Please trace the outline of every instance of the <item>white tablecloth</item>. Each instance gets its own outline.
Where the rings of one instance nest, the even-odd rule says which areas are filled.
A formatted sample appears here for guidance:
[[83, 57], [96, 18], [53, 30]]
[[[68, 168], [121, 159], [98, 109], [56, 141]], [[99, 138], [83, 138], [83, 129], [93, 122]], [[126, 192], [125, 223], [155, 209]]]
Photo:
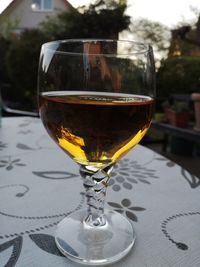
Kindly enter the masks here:
[[[26, 117], [17, 117], [15, 118], [3, 118], [0, 130], [0, 266], [13, 267], [54, 267], [79, 266], [61, 255], [55, 245], [54, 234], [57, 223], [66, 215], [85, 206], [82, 182], [79, 176], [77, 165], [48, 137], [39, 119]], [[119, 267], [166, 267], [170, 266], [177, 267], [200, 267], [200, 179], [192, 175], [179, 166], [158, 154], [138, 144], [126, 157], [117, 164], [110, 181], [106, 199], [106, 208], [117, 210], [133, 222], [137, 237], [134, 247], [126, 257], [112, 266]]]

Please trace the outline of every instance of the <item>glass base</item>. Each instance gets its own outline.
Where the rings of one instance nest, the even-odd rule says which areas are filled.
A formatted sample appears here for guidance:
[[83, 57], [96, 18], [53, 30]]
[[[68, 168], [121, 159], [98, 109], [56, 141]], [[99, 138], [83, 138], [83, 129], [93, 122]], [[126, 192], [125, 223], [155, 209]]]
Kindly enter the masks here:
[[55, 239], [58, 249], [66, 256], [73, 261], [87, 265], [102, 265], [115, 262], [121, 259], [129, 252], [133, 245], [135, 241], [135, 233], [131, 223], [123, 216], [115, 211], [105, 210], [104, 214], [105, 214], [106, 223], [102, 226], [98, 226], [94, 227], [89, 225], [90, 224], [85, 223], [84, 219], [87, 213], [84, 209], [79, 211], [65, 218], [58, 224]]

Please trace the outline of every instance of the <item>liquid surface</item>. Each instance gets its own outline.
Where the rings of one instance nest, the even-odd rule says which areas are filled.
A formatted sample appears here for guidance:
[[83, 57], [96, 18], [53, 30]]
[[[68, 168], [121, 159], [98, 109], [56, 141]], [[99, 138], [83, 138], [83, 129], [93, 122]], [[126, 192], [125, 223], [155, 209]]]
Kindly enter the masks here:
[[110, 94], [78, 92], [69, 92], [60, 91], [56, 92], [49, 92], [43, 93], [40, 97], [40, 114], [44, 125], [49, 134], [61, 148], [73, 158], [77, 162], [84, 165], [92, 165], [99, 168], [116, 161], [126, 154], [132, 147], [140, 141], [147, 131], [150, 125], [153, 111], [153, 99], [149, 97], [120, 94]]

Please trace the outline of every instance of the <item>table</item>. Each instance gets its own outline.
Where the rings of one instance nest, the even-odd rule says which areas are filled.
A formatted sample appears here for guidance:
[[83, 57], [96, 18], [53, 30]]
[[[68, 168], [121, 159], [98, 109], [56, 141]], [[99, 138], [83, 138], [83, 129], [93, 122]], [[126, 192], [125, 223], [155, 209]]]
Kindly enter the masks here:
[[[54, 234], [57, 224], [64, 216], [85, 206], [83, 188], [76, 164], [48, 137], [39, 119], [26, 117], [3, 118], [0, 130], [0, 256], [0, 266], [13, 267], [54, 267], [79, 266], [61, 255], [55, 245], [54, 240]], [[119, 211], [133, 223], [137, 236], [136, 242], [130, 253], [123, 259], [112, 266], [119, 267], [166, 267], [170, 266], [177, 267], [200, 266], [200, 179], [192, 175], [182, 168], [166, 158], [138, 144], [128, 155], [117, 164], [110, 181], [110, 185], [108, 189], [106, 207]]]
[[174, 126], [168, 123], [161, 123], [154, 121], [152, 123], [152, 128], [153, 128], [164, 133], [164, 135], [163, 146], [162, 148], [163, 152], [166, 152], [166, 150], [168, 142], [168, 138], [170, 135], [182, 138], [184, 140], [192, 142], [200, 142], [200, 132], [195, 130], [192, 128], [182, 128]]
[[195, 130], [192, 128], [182, 128], [174, 126], [168, 123], [161, 123], [153, 121], [152, 123], [152, 127], [167, 134], [170, 134], [178, 136], [190, 141], [199, 142], [200, 138], [200, 132]]

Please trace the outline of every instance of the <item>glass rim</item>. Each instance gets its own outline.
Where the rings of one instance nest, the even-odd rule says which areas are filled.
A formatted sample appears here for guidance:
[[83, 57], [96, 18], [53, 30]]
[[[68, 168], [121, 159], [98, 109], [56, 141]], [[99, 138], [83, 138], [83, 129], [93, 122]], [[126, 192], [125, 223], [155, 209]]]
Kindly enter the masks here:
[[[82, 55], [86, 54], [100, 56], [109, 56], [107, 57], [114, 56], [131, 56], [148, 53], [148, 52], [152, 51], [152, 45], [148, 43], [125, 39], [111, 39], [85, 38], [82, 38], [78, 39], [67, 39], [50, 41], [43, 44], [42, 43], [42, 48], [44, 48], [57, 54], [76, 55]], [[94, 53], [74, 52], [58, 50], [57, 50], [51, 47], [52, 45], [68, 43], [91, 43], [94, 42], [101, 42], [114, 43], [119, 44], [117, 43], [126, 44], [133, 44], [133, 46], [138, 48], [134, 50], [135, 49], [130, 48], [130, 51], [128, 51], [117, 53]]]

